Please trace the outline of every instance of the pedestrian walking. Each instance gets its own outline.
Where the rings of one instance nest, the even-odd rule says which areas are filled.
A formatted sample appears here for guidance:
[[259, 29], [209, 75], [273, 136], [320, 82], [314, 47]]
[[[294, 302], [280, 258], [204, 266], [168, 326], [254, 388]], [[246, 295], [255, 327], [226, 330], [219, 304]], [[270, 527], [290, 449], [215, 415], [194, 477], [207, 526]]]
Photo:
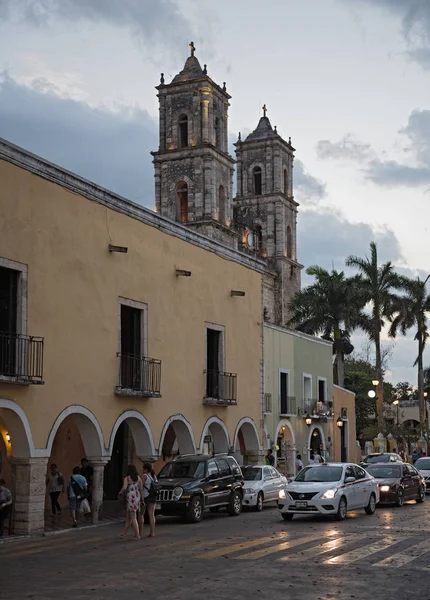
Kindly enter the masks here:
[[301, 454], [297, 454], [296, 459], [296, 473], [299, 473], [304, 467], [304, 463], [303, 465]]
[[126, 520], [124, 532], [119, 537], [125, 538], [130, 526], [132, 526], [135, 535], [133, 539], [138, 540], [140, 539], [139, 526], [137, 519], [137, 514], [140, 509], [143, 490], [142, 480], [138, 475], [135, 465], [130, 464], [128, 467], [126, 476], [124, 477], [123, 486], [119, 493], [121, 496], [125, 496], [126, 504]]
[[274, 466], [275, 464], [275, 456], [274, 458], [273, 453], [272, 449], [268, 449], [266, 457], [266, 463], [267, 465]]
[[87, 498], [91, 506], [92, 500], [93, 478], [93, 468], [90, 464], [86, 457], [81, 459], [81, 469], [80, 473], [86, 479], [87, 483], [88, 493]]
[[3, 536], [4, 530], [4, 522], [7, 516], [10, 514], [13, 502], [12, 497], [10, 490], [6, 488], [6, 484], [4, 479], [0, 479], [0, 537]]
[[46, 482], [47, 488], [50, 496], [52, 512], [54, 517], [58, 511], [58, 515], [61, 515], [61, 507], [58, 500], [61, 493], [64, 493], [64, 479], [62, 474], [58, 470], [57, 466], [54, 462], [50, 467], [50, 474], [47, 475]]
[[155, 537], [155, 512], [157, 500], [157, 492], [156, 488], [157, 480], [154, 470], [152, 468], [151, 464], [147, 462], [143, 464], [143, 488], [144, 510], [141, 525], [141, 535], [143, 538], [143, 529], [145, 521], [145, 517], [147, 516], [150, 530], [149, 537]]
[[73, 527], [77, 527], [77, 515], [80, 509], [81, 502], [86, 498], [87, 488], [88, 490], [87, 482], [84, 476], [82, 476], [80, 466], [73, 467], [73, 473], [68, 482], [68, 489], [69, 507], [73, 522]]

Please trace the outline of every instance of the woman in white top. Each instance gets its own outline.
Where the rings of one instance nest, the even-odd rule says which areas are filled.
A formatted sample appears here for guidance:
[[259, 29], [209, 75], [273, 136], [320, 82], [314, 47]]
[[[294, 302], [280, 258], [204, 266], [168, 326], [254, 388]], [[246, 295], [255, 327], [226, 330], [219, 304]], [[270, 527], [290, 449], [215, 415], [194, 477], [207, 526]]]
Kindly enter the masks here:
[[145, 505], [141, 523], [141, 535], [143, 538], [143, 528], [146, 514], [148, 517], [150, 530], [149, 537], [155, 537], [155, 511], [157, 500], [157, 493], [154, 485], [157, 481], [155, 473], [150, 463], [145, 462], [143, 465], [143, 475], [142, 479], [143, 483], [143, 497]]

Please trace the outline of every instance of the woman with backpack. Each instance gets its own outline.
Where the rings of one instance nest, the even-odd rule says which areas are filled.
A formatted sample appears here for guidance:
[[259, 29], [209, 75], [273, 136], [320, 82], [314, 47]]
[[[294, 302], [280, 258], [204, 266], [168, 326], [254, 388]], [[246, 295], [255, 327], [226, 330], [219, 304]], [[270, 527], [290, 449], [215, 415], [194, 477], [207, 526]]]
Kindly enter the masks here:
[[123, 486], [120, 492], [120, 496], [125, 496], [126, 504], [126, 520], [124, 532], [119, 537], [125, 538], [128, 530], [131, 524], [135, 534], [133, 539], [138, 540], [140, 539], [139, 530], [139, 525], [137, 519], [137, 514], [140, 508], [142, 495], [142, 480], [138, 475], [135, 465], [130, 464], [123, 482]]
[[150, 531], [149, 537], [155, 537], [155, 511], [157, 500], [157, 491], [156, 486], [158, 482], [154, 471], [150, 463], [145, 462], [143, 465], [143, 495], [145, 504], [141, 527], [141, 535], [143, 538], [143, 528], [146, 514], [148, 518]]
[[82, 503], [86, 496], [87, 488], [87, 480], [80, 474], [81, 469], [77, 465], [73, 469], [73, 473], [68, 482], [68, 489], [69, 507], [73, 522], [73, 527], [77, 527], [77, 516]]

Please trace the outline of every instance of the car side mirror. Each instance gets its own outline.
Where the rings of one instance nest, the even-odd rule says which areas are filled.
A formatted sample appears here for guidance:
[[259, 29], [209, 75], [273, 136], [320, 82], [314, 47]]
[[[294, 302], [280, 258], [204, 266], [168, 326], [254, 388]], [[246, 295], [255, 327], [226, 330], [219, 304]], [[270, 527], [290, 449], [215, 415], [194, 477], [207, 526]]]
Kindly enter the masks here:
[[347, 477], [345, 480], [345, 484], [350, 483], [352, 483], [356, 481], [356, 478], [351, 476], [352, 477]]

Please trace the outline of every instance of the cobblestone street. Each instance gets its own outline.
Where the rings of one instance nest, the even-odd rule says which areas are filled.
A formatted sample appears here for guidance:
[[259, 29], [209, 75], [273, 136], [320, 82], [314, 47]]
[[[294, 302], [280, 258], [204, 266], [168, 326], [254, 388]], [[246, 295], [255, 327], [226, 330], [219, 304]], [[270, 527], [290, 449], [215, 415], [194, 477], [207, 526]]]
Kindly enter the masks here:
[[2, 598], [9, 600], [58, 598], [59, 594], [67, 593], [68, 598], [106, 599], [147, 597], [153, 600], [170, 597], [180, 600], [192, 597], [203, 597], [209, 600], [255, 596], [264, 599], [283, 597], [318, 600], [372, 597], [391, 598], [395, 589], [396, 596], [411, 595], [427, 597], [427, 584], [430, 571], [430, 526], [428, 522], [429, 501], [420, 506], [411, 501], [402, 508], [379, 508], [374, 516], [366, 516], [363, 511], [351, 513], [345, 522], [338, 523], [330, 519], [298, 518], [287, 524], [280, 519], [276, 508], [269, 507], [259, 514], [246, 512], [236, 519], [225, 514], [207, 515], [203, 523], [189, 526], [178, 520], [160, 519], [154, 539], [145, 538], [141, 541], [119, 539], [120, 525], [112, 524], [96, 528], [80, 529], [33, 539], [9, 541], [0, 544]]

